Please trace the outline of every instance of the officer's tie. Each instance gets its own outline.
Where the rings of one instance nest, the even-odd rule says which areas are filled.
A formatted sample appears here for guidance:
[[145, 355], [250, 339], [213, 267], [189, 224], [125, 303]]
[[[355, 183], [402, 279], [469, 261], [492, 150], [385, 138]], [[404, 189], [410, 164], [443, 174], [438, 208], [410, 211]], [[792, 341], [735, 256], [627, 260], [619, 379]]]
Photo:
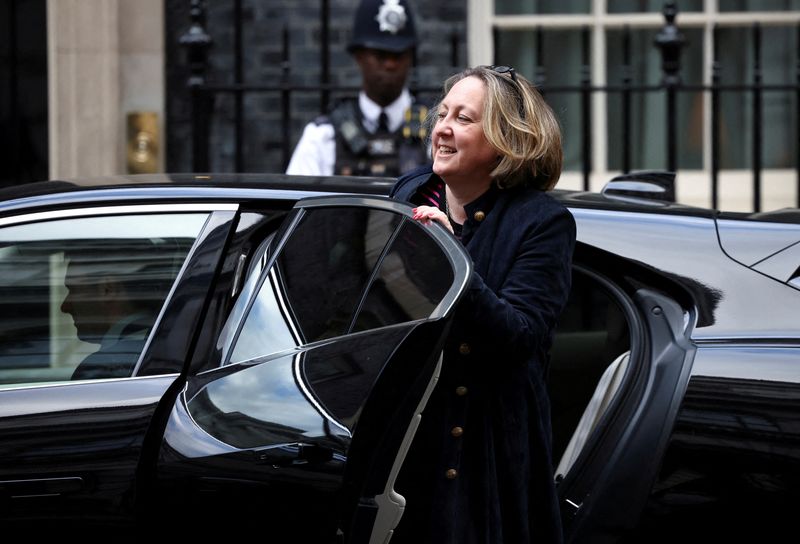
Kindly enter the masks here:
[[381, 110], [378, 120], [378, 132], [389, 132], [388, 122], [388, 118], [385, 112]]

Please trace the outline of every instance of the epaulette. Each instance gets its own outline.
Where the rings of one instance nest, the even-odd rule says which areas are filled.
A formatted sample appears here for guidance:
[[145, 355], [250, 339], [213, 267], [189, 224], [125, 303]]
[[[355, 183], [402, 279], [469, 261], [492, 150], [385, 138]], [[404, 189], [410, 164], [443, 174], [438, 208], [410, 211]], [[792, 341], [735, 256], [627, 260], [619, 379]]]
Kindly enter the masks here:
[[414, 103], [405, 111], [404, 118], [404, 122], [402, 128], [402, 135], [404, 139], [416, 139], [424, 141], [427, 136], [427, 129], [426, 120], [429, 110], [427, 106], [423, 104]]

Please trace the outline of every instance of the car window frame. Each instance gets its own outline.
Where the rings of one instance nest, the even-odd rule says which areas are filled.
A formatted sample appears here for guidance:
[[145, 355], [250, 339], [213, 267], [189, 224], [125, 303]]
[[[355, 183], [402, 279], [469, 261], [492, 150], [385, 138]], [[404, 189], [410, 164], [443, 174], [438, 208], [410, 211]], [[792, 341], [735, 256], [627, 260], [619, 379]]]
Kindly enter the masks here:
[[194, 256], [198, 246], [205, 236], [215, 212], [227, 212], [234, 213], [239, 210], [239, 203], [218, 202], [212, 201], [203, 203], [191, 203], [169, 202], [154, 204], [128, 204], [97, 206], [92, 206], [82, 203], [70, 208], [52, 210], [34, 211], [26, 210], [20, 214], [0, 218], [0, 229], [53, 221], [98, 217], [149, 215], [169, 215], [179, 213], [205, 213], [206, 217], [182, 263], [166, 295], [129, 376], [102, 378], [93, 378], [86, 380], [67, 380], [0, 384], [0, 390], [4, 391], [23, 388], [70, 385], [69, 384], [137, 378], [154, 337], [158, 330], [165, 312], [188, 265]]
[[[402, 216], [404, 222], [413, 222], [426, 231], [442, 251], [455, 272], [453, 283], [441, 300], [426, 318], [409, 322], [439, 319], [447, 314], [458, 300], [458, 294], [465, 289], [471, 279], [471, 261], [466, 255], [466, 251], [446, 229], [437, 223], [426, 225], [413, 221], [413, 207], [409, 204], [387, 197], [349, 194], [347, 195], [327, 195], [306, 197], [297, 201], [270, 243], [261, 246], [260, 253], [253, 256], [254, 260], [263, 258], [264, 254], [269, 253], [263, 267], [256, 266], [258, 278], [251, 276], [244, 279], [240, 293], [220, 334], [218, 345], [221, 351], [220, 366], [243, 363], [247, 361], [230, 362], [231, 356], [253, 305], [274, 264], [288, 240], [295, 231], [307, 211], [322, 208], [344, 208], [357, 207], [388, 211]], [[386, 248], [400, 230], [402, 222], [395, 229], [375, 265], [374, 270], [378, 269], [386, 253]], [[362, 333], [367, 331], [352, 331], [338, 337]], [[267, 359], [279, 355], [286, 350], [266, 355]], [[305, 346], [315, 344], [317, 341], [301, 344]], [[460, 282], [454, 278], [462, 277]]]

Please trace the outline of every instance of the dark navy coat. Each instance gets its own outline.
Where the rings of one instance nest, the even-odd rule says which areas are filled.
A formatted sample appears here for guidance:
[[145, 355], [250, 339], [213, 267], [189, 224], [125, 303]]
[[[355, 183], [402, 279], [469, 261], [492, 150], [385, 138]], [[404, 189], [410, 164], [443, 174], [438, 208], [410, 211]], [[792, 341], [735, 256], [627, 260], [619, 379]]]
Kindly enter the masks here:
[[[493, 189], [466, 206], [467, 218], [460, 238], [474, 262], [474, 273], [467, 292], [459, 305], [445, 347], [442, 375], [422, 417], [422, 421], [395, 488], [407, 498], [407, 507], [392, 542], [485, 543], [561, 542], [562, 534], [553, 478], [550, 408], [545, 382], [548, 353], [558, 318], [567, 301], [571, 283], [571, 264], [576, 232], [574, 218], [565, 207], [543, 191], [530, 188]], [[390, 196], [407, 202], [434, 175], [428, 166], [411, 172], [397, 181]]]

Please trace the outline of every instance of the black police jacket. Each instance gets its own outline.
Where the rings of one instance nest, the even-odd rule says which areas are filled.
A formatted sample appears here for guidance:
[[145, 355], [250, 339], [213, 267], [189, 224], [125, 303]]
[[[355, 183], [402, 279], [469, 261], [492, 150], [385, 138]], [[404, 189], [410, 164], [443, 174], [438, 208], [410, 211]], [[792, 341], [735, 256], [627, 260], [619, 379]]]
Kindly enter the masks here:
[[415, 102], [405, 113], [403, 124], [395, 132], [378, 130], [375, 134], [364, 129], [363, 116], [356, 100], [347, 98], [341, 102], [327, 115], [316, 122], [330, 122], [334, 126], [336, 145], [336, 159], [333, 174], [342, 175], [373, 176], [396, 177], [422, 165], [430, 163], [427, 151], [427, 133], [425, 128], [426, 106]]

